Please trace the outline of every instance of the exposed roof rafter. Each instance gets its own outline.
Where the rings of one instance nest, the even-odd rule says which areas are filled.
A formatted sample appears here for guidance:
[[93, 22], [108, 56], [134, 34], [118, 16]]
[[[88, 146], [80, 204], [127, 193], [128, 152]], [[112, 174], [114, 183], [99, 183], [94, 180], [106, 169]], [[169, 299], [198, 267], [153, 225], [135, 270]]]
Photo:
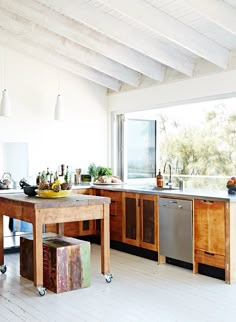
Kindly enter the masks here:
[[210, 73], [220, 72], [224, 69], [236, 69], [235, 57], [236, 43], [236, 4], [231, 0], [173, 0], [169, 1], [151, 0], [27, 0], [0, 0], [0, 41], [4, 41], [5, 37], [9, 37], [9, 46], [43, 61], [76, 74], [115, 91], [132, 89], [142, 86], [149, 86], [166, 83]]
[[53, 51], [48, 50], [37, 44], [22, 38], [16, 38], [14, 34], [13, 34], [0, 28], [0, 41], [5, 47], [6, 43], [9, 47], [33, 57], [39, 60], [57, 67], [68, 71], [76, 75], [80, 76], [93, 82], [115, 91], [119, 91], [121, 86], [121, 82], [103, 73], [101, 73], [91, 68], [67, 58], [67, 57], [57, 54]]
[[[229, 51], [212, 40], [201, 34], [184, 24], [163, 12], [159, 10], [153, 10], [153, 8], [144, 2], [140, 2], [136, 0], [114, 0], [97, 0], [100, 2], [107, 5], [113, 9], [119, 10], [119, 11], [147, 27], [151, 29], [158, 34], [179, 46], [184, 48], [193, 53], [215, 64], [220, 67], [225, 68], [227, 67]], [[197, 2], [205, 3], [205, 0]], [[208, 0], [208, 2], [213, 2], [212, 0]]]
[[3, 29], [8, 30], [21, 38], [35, 43], [56, 53], [72, 59], [99, 71], [133, 86], [138, 86], [141, 79], [141, 74], [109, 59], [101, 55], [79, 45], [65, 38], [55, 34], [26, 20], [23, 18], [15, 15], [4, 9], [0, 9], [0, 25]]
[[[97, 30], [107, 36], [149, 57], [160, 62], [161, 63], [189, 76], [192, 75], [194, 67], [194, 58], [185, 55], [177, 50], [171, 51], [162, 43], [149, 35], [148, 33], [140, 35], [138, 30], [118, 19], [96, 8], [91, 4], [85, 1], [78, 0], [74, 1], [60, 0], [36, 0], [39, 2], [58, 12], [64, 8], [66, 15], [75, 20], [85, 24], [90, 27]], [[78, 5], [80, 6], [78, 11]]]
[[94, 30], [90, 29], [84, 25], [56, 12], [45, 6], [33, 0], [21, 0], [19, 3], [14, 0], [1, 0], [0, 5], [8, 10], [25, 18], [51, 31], [71, 40], [72, 41], [101, 54], [125, 66], [133, 69], [147, 76], [159, 81], [163, 81], [165, 73], [165, 67], [161, 64], [146, 56], [113, 40], [108, 38]]
[[228, 32], [236, 36], [236, 9], [222, 1], [214, 0], [206, 0], [202, 1], [196, 0], [178, 0], [178, 2], [183, 3], [189, 6], [207, 19], [211, 21]]

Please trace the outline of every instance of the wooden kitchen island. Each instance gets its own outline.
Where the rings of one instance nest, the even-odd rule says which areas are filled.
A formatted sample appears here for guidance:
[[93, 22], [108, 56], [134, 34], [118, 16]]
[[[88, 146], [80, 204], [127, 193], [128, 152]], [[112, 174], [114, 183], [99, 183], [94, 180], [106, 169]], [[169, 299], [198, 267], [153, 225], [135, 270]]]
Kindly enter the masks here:
[[101, 273], [104, 274], [107, 282], [111, 282], [110, 265], [110, 238], [109, 215], [109, 210], [110, 198], [84, 195], [73, 194], [65, 198], [47, 199], [37, 197], [29, 197], [21, 193], [20, 194], [4, 195], [0, 195], [0, 264], [1, 270], [4, 274], [5, 269], [4, 256], [3, 231], [3, 215], [28, 222], [32, 224], [34, 240], [33, 239], [34, 257], [34, 284], [37, 288], [40, 295], [45, 295], [45, 290], [43, 286], [43, 249], [42, 244], [43, 224], [58, 224], [58, 233], [63, 233], [63, 224], [66, 222], [101, 219]]

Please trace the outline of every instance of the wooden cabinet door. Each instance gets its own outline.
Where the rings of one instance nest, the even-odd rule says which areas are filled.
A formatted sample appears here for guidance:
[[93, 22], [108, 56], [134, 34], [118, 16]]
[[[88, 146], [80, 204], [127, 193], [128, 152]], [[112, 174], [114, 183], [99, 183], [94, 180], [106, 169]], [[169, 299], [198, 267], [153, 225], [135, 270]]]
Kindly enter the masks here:
[[122, 237], [122, 241], [125, 243], [130, 244], [136, 246], [140, 246], [140, 217], [139, 204], [140, 198], [139, 200], [139, 195], [140, 194], [123, 192], [122, 197], [122, 206], [123, 220]]
[[196, 200], [194, 202], [194, 219], [195, 249], [199, 250], [206, 251], [213, 254], [225, 255], [225, 203], [220, 201]]
[[157, 208], [158, 203], [158, 199], [156, 195], [151, 195], [141, 194], [140, 197], [140, 211], [141, 229], [140, 227], [141, 235], [140, 246], [144, 248], [156, 251], [158, 250], [158, 206]]
[[93, 220], [87, 220], [79, 222], [79, 236], [94, 235], [95, 231], [95, 221]]
[[[107, 197], [111, 199], [110, 208], [110, 239], [113, 240], [122, 242], [122, 192], [118, 191], [113, 191], [102, 189], [98, 189], [96, 195]], [[99, 228], [99, 234], [100, 232], [100, 226], [98, 220], [97, 223], [97, 228]]]

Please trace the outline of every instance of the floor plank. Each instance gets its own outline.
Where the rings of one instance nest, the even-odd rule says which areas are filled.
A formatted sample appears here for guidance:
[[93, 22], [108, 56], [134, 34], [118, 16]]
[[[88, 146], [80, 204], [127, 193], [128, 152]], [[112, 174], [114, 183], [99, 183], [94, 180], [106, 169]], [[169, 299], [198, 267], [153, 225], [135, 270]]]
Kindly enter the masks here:
[[236, 308], [235, 304], [236, 292], [236, 285], [227, 285], [223, 281], [201, 275], [195, 275], [189, 270], [166, 264], [159, 265], [154, 261], [127, 254], [116, 250], [111, 250], [111, 271], [114, 276], [113, 281], [109, 284], [105, 282], [104, 276], [100, 274], [100, 246], [92, 244], [91, 261], [91, 287], [59, 294], [48, 291], [46, 296], [42, 297], [38, 296], [32, 282], [19, 275], [19, 254], [9, 254], [5, 256], [5, 262], [8, 266], [7, 273], [0, 275], [0, 321], [27, 321], [32, 322], [36, 321], [51, 322], [72, 321], [88, 322], [92, 321], [105, 322], [140, 322], [144, 321], [159, 322], [186, 322], [211, 322], [236, 321]]

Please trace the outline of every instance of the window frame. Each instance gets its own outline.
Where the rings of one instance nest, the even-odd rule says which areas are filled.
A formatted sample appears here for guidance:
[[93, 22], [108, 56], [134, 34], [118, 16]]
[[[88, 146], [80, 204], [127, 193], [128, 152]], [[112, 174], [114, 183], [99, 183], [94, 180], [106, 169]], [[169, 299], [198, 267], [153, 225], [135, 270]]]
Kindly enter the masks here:
[[[114, 125], [113, 141], [114, 145], [112, 163], [115, 173], [121, 177], [122, 181], [127, 182], [132, 182], [139, 181], [137, 182], [145, 181], [145, 182], [149, 181], [153, 181], [156, 177], [157, 172], [159, 168], [160, 159], [159, 158], [159, 149], [158, 136], [159, 124], [157, 119], [152, 117], [137, 117], [133, 115], [129, 115], [129, 113], [125, 114], [118, 114], [113, 117]], [[127, 142], [128, 120], [155, 121], [155, 158], [156, 162], [155, 163], [155, 173], [154, 177], [148, 178], [138, 178], [128, 179], [127, 148]]]

